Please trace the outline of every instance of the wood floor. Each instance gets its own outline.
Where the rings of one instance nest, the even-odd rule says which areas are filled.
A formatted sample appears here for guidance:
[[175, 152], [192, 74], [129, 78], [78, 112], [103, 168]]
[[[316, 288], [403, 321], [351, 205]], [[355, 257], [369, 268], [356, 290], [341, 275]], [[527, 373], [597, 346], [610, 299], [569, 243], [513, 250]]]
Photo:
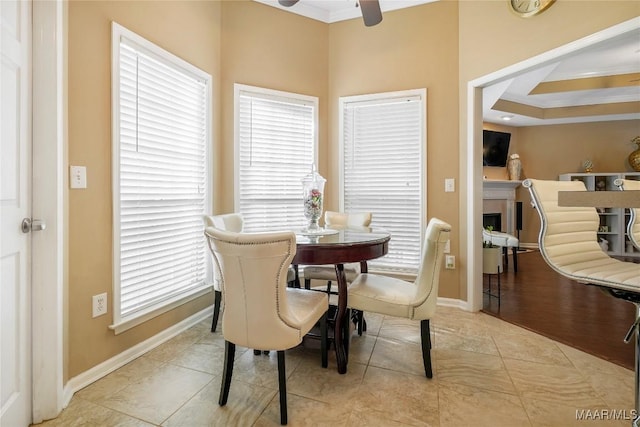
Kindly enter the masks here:
[[[633, 341], [628, 344], [623, 343], [624, 336], [635, 319], [635, 305], [612, 297], [594, 286], [584, 285], [562, 277], [550, 269], [537, 250], [518, 253], [518, 273], [513, 273], [511, 258], [508, 270], [501, 275], [501, 298], [499, 306], [497, 299], [484, 295], [484, 312], [490, 314], [586, 352], [633, 370], [635, 357]], [[496, 276], [492, 277], [492, 290], [496, 292]], [[483, 274], [486, 290], [489, 276]]]

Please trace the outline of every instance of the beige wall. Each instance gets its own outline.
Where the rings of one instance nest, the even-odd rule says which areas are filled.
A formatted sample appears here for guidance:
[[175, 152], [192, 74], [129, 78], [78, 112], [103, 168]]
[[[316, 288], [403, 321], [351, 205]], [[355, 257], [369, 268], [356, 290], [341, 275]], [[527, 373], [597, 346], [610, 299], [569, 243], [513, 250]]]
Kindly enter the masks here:
[[[419, 6], [384, 14], [383, 23], [374, 27], [365, 27], [360, 18], [330, 25], [329, 52], [329, 126], [330, 137], [327, 199], [330, 207], [338, 208], [338, 122], [338, 98], [344, 96], [422, 88], [427, 88], [427, 145], [426, 149], [427, 175], [427, 218], [438, 217], [452, 224], [451, 252], [457, 255], [459, 235], [458, 218], [459, 204], [458, 193], [444, 193], [444, 178], [458, 178], [458, 134], [457, 111], [458, 88], [457, 79], [458, 57], [458, 35], [457, 2], [439, 2], [423, 6]], [[458, 298], [459, 269], [442, 271], [439, 296]]]
[[[112, 224], [111, 159], [111, 21], [113, 20], [213, 75], [214, 90], [219, 87], [220, 39], [220, 2], [164, 2], [74, 1], [69, 4], [69, 53], [68, 57], [69, 81], [69, 135], [68, 164], [87, 166], [88, 189], [69, 191], [69, 251], [68, 316], [66, 377], [70, 378], [154, 335], [210, 304], [213, 299], [205, 297], [176, 309], [140, 326], [116, 336], [107, 328], [112, 320]], [[91, 318], [91, 296], [107, 291], [109, 303], [109, 315]], [[219, 128], [219, 97], [216, 90], [213, 98], [214, 130]], [[218, 135], [214, 134], [214, 145], [218, 143]]]
[[[557, 2], [541, 15], [524, 21], [509, 12], [505, 1], [444, 1], [386, 13], [382, 24], [366, 29], [359, 19], [328, 25], [246, 0], [236, 1], [122, 1], [70, 2], [69, 13], [69, 163], [88, 167], [88, 189], [69, 191], [69, 322], [65, 336], [69, 349], [66, 378], [70, 378], [135, 345], [211, 303], [207, 296], [115, 337], [107, 328], [111, 315], [91, 319], [91, 296], [106, 291], [112, 300], [111, 185], [110, 20], [115, 21], [212, 74], [214, 85], [214, 211], [223, 213], [233, 209], [233, 82], [318, 96], [320, 101], [319, 122], [320, 151], [319, 170], [328, 179], [327, 208], [336, 210], [338, 202], [337, 187], [338, 100], [340, 96], [426, 87], [427, 91], [427, 168], [428, 182], [427, 215], [440, 217], [453, 225], [452, 253], [458, 257], [457, 269], [443, 273], [440, 296], [466, 299], [466, 213], [465, 162], [466, 148], [466, 85], [467, 81], [633, 17], [640, 14], [640, 2], [592, 1]], [[519, 147], [527, 173], [531, 173], [534, 155]], [[456, 178], [456, 193], [444, 193], [444, 178]]]
[[216, 213], [232, 212], [234, 208], [233, 192], [234, 162], [234, 83], [243, 84], [319, 97], [319, 172], [326, 176], [327, 122], [327, 69], [328, 47], [327, 41], [329, 28], [327, 24], [247, 0], [224, 2], [222, 21], [222, 80], [220, 89], [222, 93], [222, 149], [218, 184], [214, 204]]

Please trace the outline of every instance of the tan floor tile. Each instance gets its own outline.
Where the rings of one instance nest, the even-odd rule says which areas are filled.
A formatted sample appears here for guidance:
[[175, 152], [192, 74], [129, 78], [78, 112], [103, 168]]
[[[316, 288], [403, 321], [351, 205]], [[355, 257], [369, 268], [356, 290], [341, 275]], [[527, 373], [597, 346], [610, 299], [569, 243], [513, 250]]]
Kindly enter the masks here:
[[474, 335], [464, 334], [459, 333], [456, 329], [444, 327], [442, 328], [436, 327], [435, 330], [434, 348], [438, 349], [447, 350], [469, 351], [499, 356], [498, 348], [491, 336]]
[[378, 336], [380, 337], [389, 338], [398, 341], [402, 341], [410, 343], [420, 344], [421, 340], [420, 327], [420, 323], [419, 321], [386, 316], [383, 321]]
[[145, 427], [153, 425], [132, 417], [87, 401], [77, 397], [74, 397], [67, 408], [55, 419], [44, 422], [34, 426], [51, 427], [71, 427], [90, 426], [113, 427]]
[[442, 350], [437, 349], [436, 353], [437, 377], [440, 383], [450, 383], [499, 392], [511, 394], [516, 394], [516, 390], [506, 369], [501, 358], [497, 356], [473, 352], [462, 351]]
[[365, 332], [361, 337], [354, 333], [350, 340], [349, 355], [349, 362], [368, 364], [372, 355], [375, 344], [377, 340], [377, 336]]
[[514, 335], [494, 334], [493, 338], [502, 357], [560, 366], [573, 366], [569, 360], [557, 345], [557, 343], [543, 336], [533, 334], [527, 335], [519, 335], [516, 340]]
[[[351, 409], [346, 401], [344, 405], [329, 404], [288, 393], [287, 398], [287, 406], [288, 426], [294, 427], [299, 426], [346, 426]], [[280, 426], [280, 409], [279, 398], [277, 394], [272, 400], [266, 409], [260, 416], [253, 427], [276, 426]]]
[[138, 382], [130, 385], [105, 399], [97, 401], [96, 403], [158, 425], [184, 404], [213, 379], [212, 375], [172, 365], [165, 364], [158, 371]]
[[198, 342], [182, 350], [173, 358], [168, 361], [168, 363], [190, 369], [216, 375], [221, 375], [224, 364], [224, 349], [216, 345], [208, 344], [204, 344]]
[[313, 360], [307, 360], [301, 362], [289, 378], [287, 382], [288, 392], [319, 401], [339, 405], [346, 402], [350, 402], [354, 394], [358, 392], [359, 386], [362, 382], [366, 365], [354, 363], [349, 363], [347, 373], [342, 375], [338, 373], [335, 365], [331, 366], [327, 368], [323, 368]]
[[359, 390], [351, 401], [352, 406], [355, 414], [368, 414], [368, 419], [390, 420], [412, 426], [439, 426], [438, 399], [438, 381], [434, 379], [428, 379], [423, 375], [414, 375], [391, 371], [370, 366], [367, 370]]
[[[425, 375], [421, 346], [420, 343], [408, 342], [379, 336], [374, 347], [372, 355], [369, 364], [373, 366], [416, 375]], [[432, 365], [435, 373], [436, 368], [433, 356], [434, 351], [432, 349]]]
[[484, 426], [491, 427], [503, 427], [530, 426], [530, 422], [519, 397], [515, 395], [490, 391], [483, 389], [475, 388], [453, 384], [440, 383], [439, 392], [439, 401], [440, 423], [441, 427], [456, 427], [469, 426], [480, 427]]
[[250, 426], [254, 423], [273, 399], [278, 400], [276, 390], [252, 385], [232, 378], [227, 404], [219, 407], [220, 385], [220, 379], [213, 381], [208, 384], [165, 422], [161, 425], [168, 427], [240, 426]]
[[604, 404], [602, 400], [591, 386], [573, 366], [556, 366], [512, 359], [504, 359], [505, 366], [523, 400], [541, 400], [562, 403], [579, 407], [598, 407]]
[[89, 401], [96, 402], [103, 400], [133, 384], [140, 382], [159, 371], [159, 370], [165, 363], [143, 356], [136, 359], [77, 392], [76, 395], [81, 398]]
[[[254, 355], [252, 350], [244, 352], [242, 356], [236, 359], [234, 364], [233, 379], [259, 386], [270, 388], [276, 390], [278, 387], [278, 374], [277, 351], [270, 351], [268, 355]], [[291, 350], [285, 351], [285, 365], [286, 375], [288, 378], [300, 362], [300, 357], [295, 357], [295, 353]], [[316, 361], [320, 366], [320, 359]]]
[[[534, 427], [555, 427], [559, 426], [568, 427], [582, 427], [586, 426], [601, 427], [627, 427], [631, 424], [631, 420], [617, 420], [602, 416], [603, 412], [609, 409], [603, 406], [593, 406], [588, 408], [566, 405], [560, 402], [543, 401], [532, 399], [525, 399], [523, 403]], [[580, 415], [585, 418], [579, 419]]]

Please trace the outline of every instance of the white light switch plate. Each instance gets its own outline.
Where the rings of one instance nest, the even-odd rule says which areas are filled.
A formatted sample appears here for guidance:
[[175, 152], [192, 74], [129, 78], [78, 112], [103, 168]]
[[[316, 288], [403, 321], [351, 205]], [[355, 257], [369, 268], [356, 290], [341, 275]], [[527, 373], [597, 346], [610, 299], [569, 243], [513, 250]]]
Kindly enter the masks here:
[[446, 178], [445, 181], [445, 192], [455, 192], [455, 179], [453, 178]]
[[83, 189], [87, 188], [86, 166], [70, 166], [70, 188], [75, 189]]

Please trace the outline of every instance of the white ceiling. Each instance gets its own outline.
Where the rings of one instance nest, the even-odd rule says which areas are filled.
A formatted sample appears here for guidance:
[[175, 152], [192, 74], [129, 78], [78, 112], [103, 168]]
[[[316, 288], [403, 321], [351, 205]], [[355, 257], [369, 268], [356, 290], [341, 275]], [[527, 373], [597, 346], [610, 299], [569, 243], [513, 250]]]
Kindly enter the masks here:
[[[483, 95], [484, 103], [483, 113], [485, 121], [512, 126], [525, 126], [602, 121], [640, 119], [640, 110], [637, 106], [633, 111], [622, 114], [604, 114], [578, 115], [574, 111], [570, 117], [549, 119], [514, 113], [502, 107], [502, 111], [494, 104], [499, 101], [507, 101], [533, 107], [539, 112], [547, 109], [633, 102], [640, 102], [640, 81], [635, 79], [623, 87], [601, 87], [596, 89], [564, 91], [533, 95], [529, 93], [539, 84], [545, 82], [570, 81], [578, 79], [636, 73], [640, 73], [640, 29], [567, 55], [555, 62], [541, 66], [486, 88]], [[254, 0], [261, 3], [327, 23], [331, 23], [349, 19], [362, 18], [356, 0], [301, 0], [293, 6], [288, 8], [280, 6], [277, 0]], [[379, 0], [384, 18], [384, 12], [432, 2], [438, 0]]]

